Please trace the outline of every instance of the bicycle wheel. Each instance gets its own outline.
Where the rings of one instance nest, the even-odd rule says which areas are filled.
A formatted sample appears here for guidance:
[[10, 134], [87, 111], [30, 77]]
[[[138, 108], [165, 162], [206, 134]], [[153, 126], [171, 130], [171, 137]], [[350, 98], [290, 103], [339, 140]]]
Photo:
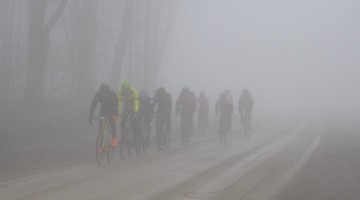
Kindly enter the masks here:
[[98, 165], [101, 165], [103, 161], [104, 157], [103, 139], [103, 134], [101, 133], [99, 134], [98, 134], [96, 142], [96, 160]]
[[134, 134], [131, 133], [133, 132], [128, 132], [127, 139], [128, 137], [127, 142], [127, 149], [128, 157], [131, 158], [132, 156], [132, 155], [134, 148]]
[[111, 136], [111, 132], [109, 132], [109, 134], [104, 138], [106, 138], [105, 141], [106, 157], [109, 164], [111, 162], [113, 158], [114, 148], [111, 143], [112, 142], [111, 139], [110, 134]]
[[133, 134], [135, 134], [134, 137], [134, 147], [137, 155], [139, 156], [141, 152], [142, 148], [142, 130], [141, 126], [139, 126], [136, 133]]
[[169, 136], [165, 136], [164, 141], [164, 146], [165, 150], [168, 150], [170, 145], [170, 137]]
[[145, 138], [143, 142], [143, 146], [142, 149], [144, 154], [146, 154], [148, 149], [148, 146], [150, 141], [150, 137], [149, 133], [146, 133], [144, 137]]
[[159, 151], [162, 151], [163, 149], [163, 138], [162, 133], [158, 133], [158, 135], [156, 137], [156, 144], [158, 148]]
[[129, 158], [128, 145], [128, 139], [127, 135], [128, 135], [127, 133], [123, 133], [121, 136], [120, 143], [120, 153], [121, 159], [125, 160]]

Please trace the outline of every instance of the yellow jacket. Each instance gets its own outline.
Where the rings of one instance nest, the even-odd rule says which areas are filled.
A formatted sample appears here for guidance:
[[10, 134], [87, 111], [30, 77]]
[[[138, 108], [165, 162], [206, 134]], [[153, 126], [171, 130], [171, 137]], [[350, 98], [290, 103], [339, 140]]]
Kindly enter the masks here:
[[[130, 89], [131, 93], [131, 97], [133, 98], [129, 99], [130, 98], [125, 99], [124, 95], [124, 91], [121, 90], [121, 88], [119, 92], [118, 99], [119, 112], [120, 114], [123, 110], [123, 107], [130, 103], [133, 105], [129, 105], [135, 110], [133, 110], [136, 114], [139, 110], [139, 99], [137, 90], [133, 88]], [[128, 102], [131, 101], [133, 102]]]

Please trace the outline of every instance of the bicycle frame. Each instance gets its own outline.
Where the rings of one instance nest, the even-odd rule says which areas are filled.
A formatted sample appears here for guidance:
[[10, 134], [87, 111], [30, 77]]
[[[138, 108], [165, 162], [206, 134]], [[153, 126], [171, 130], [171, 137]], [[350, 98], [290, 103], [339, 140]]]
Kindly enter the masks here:
[[106, 154], [107, 160], [109, 162], [111, 162], [112, 156], [111, 144], [110, 145], [111, 140], [109, 139], [110, 137], [111, 132], [109, 128], [109, 119], [104, 117], [100, 117], [96, 118], [93, 118], [99, 120], [100, 127], [99, 128], [96, 144], [96, 159], [99, 166], [103, 161], [104, 154]]
[[120, 148], [120, 154], [122, 159], [126, 159], [128, 157], [132, 157], [133, 144], [132, 143], [132, 136], [133, 138], [132, 131], [133, 130], [132, 125], [131, 118], [130, 114], [126, 113], [121, 117], [125, 117], [125, 121], [121, 123], [121, 129]]

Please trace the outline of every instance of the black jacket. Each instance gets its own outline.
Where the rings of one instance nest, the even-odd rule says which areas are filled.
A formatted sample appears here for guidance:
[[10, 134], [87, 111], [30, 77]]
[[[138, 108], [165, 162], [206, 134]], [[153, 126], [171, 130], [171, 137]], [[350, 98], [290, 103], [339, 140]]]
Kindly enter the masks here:
[[118, 98], [116, 93], [112, 91], [104, 92], [103, 93], [99, 91], [95, 94], [95, 95], [92, 101], [90, 109], [90, 117], [93, 117], [94, 112], [98, 103], [100, 103], [101, 106], [99, 116], [103, 116], [107, 117], [109, 116], [118, 115]]

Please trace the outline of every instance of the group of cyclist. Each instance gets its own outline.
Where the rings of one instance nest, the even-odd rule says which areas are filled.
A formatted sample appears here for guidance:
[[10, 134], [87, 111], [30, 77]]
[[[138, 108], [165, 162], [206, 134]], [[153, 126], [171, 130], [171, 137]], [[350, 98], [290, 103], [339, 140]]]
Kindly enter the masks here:
[[[121, 133], [125, 132], [126, 124], [129, 120], [133, 129], [133, 134], [137, 134], [141, 129], [148, 133], [151, 131], [151, 124], [154, 117], [155, 119], [155, 124], [156, 140], [159, 151], [168, 148], [169, 144], [169, 138], [171, 130], [172, 98], [169, 92], [167, 92], [163, 86], [156, 90], [154, 97], [150, 97], [144, 92], [139, 92], [131, 86], [128, 80], [124, 80], [121, 84], [118, 94], [112, 90], [108, 84], [103, 83], [95, 94], [90, 107], [90, 112], [87, 120], [91, 125], [98, 102], [101, 106], [99, 116], [104, 117], [108, 119], [112, 134], [111, 145], [114, 147], [118, 145], [118, 141], [116, 137], [116, 122], [118, 117], [120, 117], [120, 127]], [[183, 143], [187, 143], [193, 134], [194, 126], [194, 116], [197, 111], [198, 114], [198, 129], [200, 133], [207, 133], [209, 125], [209, 101], [204, 92], [200, 92], [198, 97], [196, 98], [195, 92], [191, 91], [189, 87], [184, 87], [176, 101], [175, 106], [175, 115], [180, 117], [180, 129], [181, 133], [180, 138]], [[225, 90], [221, 94], [215, 105], [215, 110], [216, 116], [220, 116], [218, 134], [225, 135], [230, 130], [233, 112], [234, 109], [232, 96], [229, 90]], [[246, 88], [241, 95], [238, 104], [238, 108], [241, 116], [241, 120], [244, 126], [246, 125], [245, 131], [250, 129], [251, 114], [253, 105], [253, 99], [249, 91]], [[149, 135], [146, 135], [147, 139], [149, 139]]]
[[[118, 141], [116, 137], [116, 122], [118, 117], [120, 117], [120, 125], [121, 133], [128, 131], [128, 122], [130, 122], [133, 134], [138, 135], [140, 131], [143, 131], [149, 133], [151, 129], [151, 124], [154, 114], [156, 121], [156, 130], [159, 140], [170, 135], [171, 125], [172, 99], [170, 94], [162, 87], [158, 88], [154, 98], [149, 97], [145, 92], [140, 92], [140, 95], [137, 90], [131, 86], [128, 80], [124, 80], [121, 84], [119, 93], [117, 94], [111, 90], [108, 84], [103, 83], [93, 98], [90, 108], [90, 112], [87, 120], [92, 126], [92, 121], [94, 118], [94, 112], [99, 102], [100, 106], [100, 110], [99, 117], [105, 117], [109, 122], [112, 134], [111, 145], [114, 147], [118, 145]], [[102, 125], [103, 121], [101, 121], [99, 127], [103, 127]], [[149, 135], [144, 136], [149, 138]], [[163, 145], [162, 143], [158, 145]]]
[[[234, 108], [232, 95], [231, 94], [229, 90], [224, 90], [220, 95], [219, 99], [217, 100], [215, 108], [216, 116], [220, 115], [219, 122], [219, 126], [218, 133], [220, 137], [220, 141], [222, 142], [226, 140], [226, 137], [227, 133], [231, 128], [232, 117]], [[252, 97], [250, 93], [247, 89], [244, 89], [239, 99], [238, 106], [238, 110], [241, 116], [241, 123], [242, 123], [244, 127], [244, 131], [246, 134], [249, 129], [250, 131], [251, 118], [252, 110], [254, 102]]]

